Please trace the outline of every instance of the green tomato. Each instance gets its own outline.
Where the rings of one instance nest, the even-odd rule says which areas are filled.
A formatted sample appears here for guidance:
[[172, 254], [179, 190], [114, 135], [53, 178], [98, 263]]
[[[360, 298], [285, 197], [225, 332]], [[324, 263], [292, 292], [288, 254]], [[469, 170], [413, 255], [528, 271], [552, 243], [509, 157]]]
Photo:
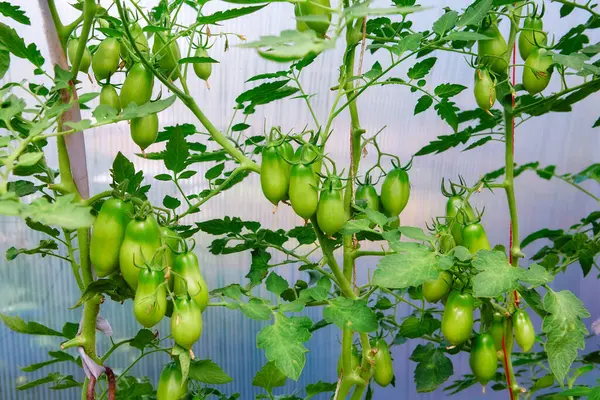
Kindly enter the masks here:
[[518, 310], [512, 315], [513, 323], [513, 330], [515, 339], [517, 343], [521, 348], [525, 352], [529, 352], [533, 346], [535, 342], [535, 330], [531, 321], [528, 314], [523, 310]]
[[499, 30], [496, 24], [494, 23], [479, 33], [491, 37], [491, 39], [478, 41], [478, 50], [479, 64], [487, 66], [494, 72], [498, 74], [506, 74], [507, 72], [509, 52], [506, 41]]
[[[136, 46], [143, 54], [148, 55], [149, 53], [149, 48], [148, 41], [140, 25], [136, 21], [129, 27], [131, 35], [134, 39]], [[124, 36], [120, 41], [120, 50], [121, 58], [126, 61], [127, 65], [131, 64], [132, 61], [130, 52], [127, 46], [124, 42], [129, 40]]]
[[156, 57], [157, 55], [159, 68], [163, 71], [165, 75], [170, 76], [175, 81], [179, 76], [179, 72], [174, 72], [175, 69], [178, 68], [178, 64], [181, 57], [180, 50], [176, 40], [171, 41], [172, 39], [167, 38], [163, 33], [156, 33], [154, 37], [154, 42], [152, 50]]
[[98, 80], [106, 79], [116, 72], [118, 68], [120, 59], [120, 46], [118, 40], [115, 38], [106, 38], [101, 42], [92, 58], [92, 68], [95, 75]]
[[130, 127], [130, 131], [132, 139], [143, 151], [148, 147], [155, 142], [158, 134], [158, 118], [157, 114], [150, 114], [143, 117], [135, 118], [131, 120]]
[[298, 7], [297, 16], [311, 17], [316, 19], [315, 20], [303, 21], [306, 27], [314, 31], [321, 36], [325, 36], [330, 25], [331, 21], [331, 12], [319, 6], [323, 6], [329, 8], [331, 7], [330, 0], [311, 0], [311, 2], [305, 1], [307, 2], [297, 3]]
[[126, 108], [130, 103], [134, 103], [138, 106], [147, 103], [151, 99], [154, 82], [154, 78], [152, 72], [146, 68], [143, 64], [137, 62], [129, 71], [122, 86], [120, 96], [120, 103], [123, 108]]
[[191, 252], [178, 254], [175, 258], [173, 264], [173, 271], [175, 276], [174, 281], [174, 291], [177, 296], [184, 296], [188, 294], [196, 303], [203, 312], [207, 306], [209, 299], [209, 292], [208, 287], [200, 271], [198, 259], [196, 255]]
[[[202, 63], [194, 63], [193, 68], [196, 75], [201, 79], [207, 81], [212, 73], [212, 63], [208, 62], [204, 62]], [[195, 57], [205, 57], [205, 58], [209, 57], [208, 53], [206, 49], [202, 47], [198, 47], [195, 52]]]
[[488, 330], [489, 333], [493, 338], [497, 354], [497, 358], [502, 361], [503, 355], [502, 341], [504, 334], [504, 330], [505, 320], [501, 313], [495, 312], [490, 326]]
[[164, 286], [165, 277], [163, 272], [154, 270], [150, 268], [142, 268], [139, 273], [138, 284], [135, 295], [133, 309], [136, 320], [142, 325], [147, 328], [151, 328], [160, 322], [166, 313], [167, 305], [167, 292], [165, 284]]
[[100, 104], [109, 106], [115, 109], [119, 112], [121, 111], [119, 96], [114, 86], [109, 84], [102, 86], [100, 97]]
[[494, 342], [492, 335], [485, 333], [479, 335], [473, 340], [469, 363], [472, 371], [478, 382], [485, 386], [495, 375], [498, 364]]
[[[81, 72], [87, 73], [89, 69], [91, 62], [91, 58], [92, 60], [91, 54], [89, 50], [86, 46], [80, 62], [79, 69], [80, 73]], [[72, 65], [76, 57], [79, 40], [73, 39], [68, 42], [67, 49], [67, 55]]]
[[463, 245], [473, 254], [480, 250], [491, 250], [491, 247], [484, 229], [481, 223], [476, 222], [465, 226], [462, 230]]
[[128, 223], [125, 233], [124, 239], [121, 245], [119, 256], [119, 262], [122, 275], [131, 288], [136, 289], [138, 284], [140, 267], [143, 267], [145, 261], [150, 262], [156, 251], [161, 245], [161, 239], [159, 226], [154, 217], [150, 215], [141, 220], [133, 220]]
[[282, 157], [280, 151], [281, 146], [266, 145], [263, 149], [262, 153], [261, 172], [260, 176], [262, 192], [268, 200], [275, 205], [284, 200], [288, 197], [288, 192], [290, 176], [290, 170], [289, 165]]
[[474, 95], [477, 103], [480, 108], [486, 111], [490, 110], [493, 106], [496, 101], [496, 94], [495, 85], [487, 69], [477, 69], [475, 76]]
[[446, 302], [442, 319], [442, 332], [444, 336], [451, 344], [456, 346], [461, 344], [468, 340], [471, 336], [474, 322], [473, 315], [473, 299], [471, 295], [467, 293], [461, 293], [455, 290], [451, 292]]
[[171, 362], [165, 366], [160, 376], [157, 391], [157, 400], [180, 400], [187, 392], [187, 382], [183, 380], [183, 374], [177, 363]]
[[324, 190], [320, 192], [320, 197], [317, 210], [317, 221], [320, 228], [324, 233], [331, 237], [342, 228], [346, 221], [343, 197], [341, 187], [341, 181], [336, 177], [325, 179], [324, 186]]
[[176, 343], [181, 346], [188, 349], [199, 339], [202, 333], [202, 312], [199, 305], [193, 300], [187, 297], [176, 298], [174, 302], [174, 309], [171, 318], [171, 334]]
[[293, 160], [297, 161], [301, 161], [306, 164], [310, 164], [311, 165], [315, 175], [319, 174], [321, 171], [322, 163], [322, 159], [319, 159], [319, 155], [315, 149], [315, 147], [311, 145], [300, 145], [294, 154]]
[[[464, 200], [462, 196], [456, 195], [450, 197], [447, 202], [446, 209], [446, 215], [448, 222], [451, 226], [451, 232], [457, 245], [463, 245], [463, 239], [462, 232], [464, 224], [476, 219], [475, 214], [472, 208], [468, 202]], [[465, 215], [467, 219], [465, 222]]]
[[551, 67], [554, 63], [551, 55], [546, 49], [535, 49], [530, 53], [525, 62], [525, 66], [523, 69], [523, 78], [522, 76], [523, 85], [528, 92], [533, 95], [542, 92], [549, 84], [552, 73]]
[[384, 387], [390, 384], [393, 379], [394, 373], [392, 361], [390, 352], [387, 344], [384, 339], [379, 339], [376, 343], [377, 351], [374, 357], [375, 364], [373, 376], [376, 383], [380, 386]]
[[116, 271], [119, 267], [119, 254], [121, 246], [125, 236], [126, 229], [131, 219], [134, 209], [133, 204], [116, 198], [110, 198], [104, 202], [96, 219], [93, 226], [90, 244], [90, 260], [95, 270], [98, 277], [104, 277]]
[[[299, 32], [303, 32], [308, 30], [310, 29], [306, 24], [304, 21], [301, 21], [296, 19], [296, 28]], [[301, 13], [299, 3], [296, 3], [294, 7], [294, 13], [296, 17], [300, 17]]]
[[380, 200], [378, 195], [374, 186], [370, 184], [366, 184], [364, 185], [359, 185], [356, 191], [355, 198], [356, 202], [361, 200], [365, 202], [365, 207], [375, 211], [380, 211]]
[[[353, 345], [352, 347], [351, 358], [351, 369], [354, 371], [360, 364], [360, 356], [357, 348]], [[343, 366], [342, 355], [339, 356], [337, 367], [337, 375], [339, 376], [341, 375]]]
[[428, 302], [432, 303], [436, 303], [449, 293], [452, 288], [453, 278], [452, 274], [448, 271], [441, 271], [439, 274], [437, 279], [428, 281], [423, 284], [422, 291], [423, 295]]
[[536, 49], [547, 44], [547, 36], [545, 32], [543, 32], [543, 22], [541, 18], [534, 16], [529, 16], [525, 19], [523, 27], [525, 29], [521, 31], [519, 35], [518, 46], [521, 57], [523, 60], [527, 60], [528, 56]]
[[290, 179], [289, 194], [291, 205], [296, 214], [306, 220], [313, 216], [317, 210], [318, 202], [317, 179], [313, 169], [310, 165], [297, 164], [292, 167]]
[[386, 176], [382, 185], [380, 198], [383, 208], [392, 216], [398, 216], [406, 206], [408, 202], [410, 194], [410, 187], [409, 178], [406, 170], [399, 168], [393, 168]]
[[[161, 236], [163, 244], [165, 247], [165, 256], [166, 266], [172, 268], [174, 263], [175, 253], [179, 251], [181, 246], [180, 235], [169, 227], [162, 226], [160, 229]], [[170, 290], [173, 290], [174, 284], [174, 279], [172, 273], [169, 277], [169, 286]]]

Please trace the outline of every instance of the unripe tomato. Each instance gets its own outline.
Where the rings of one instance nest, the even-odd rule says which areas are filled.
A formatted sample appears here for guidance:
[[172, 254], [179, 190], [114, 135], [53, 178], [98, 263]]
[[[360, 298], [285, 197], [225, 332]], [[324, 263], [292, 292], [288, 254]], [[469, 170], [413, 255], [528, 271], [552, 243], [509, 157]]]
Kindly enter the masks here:
[[[201, 79], [207, 81], [212, 73], [212, 63], [194, 63], [193, 68], [196, 75]], [[198, 47], [195, 53], [195, 57], [209, 57], [208, 53], [206, 49], [202, 47]]]
[[513, 328], [515, 339], [517, 343], [521, 348], [525, 352], [529, 352], [533, 346], [535, 342], [535, 330], [527, 312], [523, 310], [518, 310], [512, 315], [513, 323]]
[[473, 340], [469, 362], [472, 371], [478, 382], [485, 386], [495, 375], [498, 364], [494, 342], [492, 335], [485, 333], [479, 335]]
[[171, 334], [176, 343], [181, 346], [189, 349], [200, 337], [202, 333], [202, 312], [199, 305], [193, 300], [186, 296], [182, 298], [181, 297], [175, 298], [173, 313], [171, 317]]
[[[451, 226], [451, 232], [457, 245], [463, 245], [463, 237], [462, 235], [463, 225], [475, 219], [475, 214], [470, 204], [459, 195], [456, 195], [449, 197], [446, 207], [446, 216]], [[465, 215], [467, 219], [465, 222]], [[463, 209], [463, 212], [459, 211]]]
[[180, 50], [176, 40], [172, 40], [161, 33], [156, 33], [154, 37], [154, 42], [152, 50], [155, 55], [157, 56], [159, 68], [168, 76], [175, 80], [179, 77], [179, 72], [172, 72], [178, 67], [178, 63], [181, 57]]
[[[82, 56], [79, 67], [79, 71], [82, 72], [87, 73], [89, 69], [92, 57], [90, 52], [86, 45], [86, 47]], [[67, 54], [70, 61], [72, 65], [76, 57], [79, 40], [73, 39], [68, 42], [67, 49]]]
[[294, 154], [294, 161], [301, 161], [304, 163], [311, 165], [315, 175], [321, 173], [322, 161], [314, 146], [310, 145], [300, 145]]
[[380, 198], [383, 208], [392, 216], [398, 216], [406, 206], [408, 202], [410, 194], [410, 187], [409, 178], [406, 170], [399, 168], [393, 168], [386, 176], [382, 185]]
[[540, 49], [535, 49], [530, 53], [525, 62], [525, 66], [523, 69], [523, 84], [526, 90], [532, 95], [542, 92], [548, 85], [550, 81], [552, 73], [550, 68], [553, 63], [552, 56], [547, 50], [539, 48]]
[[346, 221], [343, 197], [341, 187], [342, 187], [340, 179], [337, 177], [330, 177], [325, 180], [324, 185], [324, 190], [320, 192], [320, 197], [317, 210], [317, 222], [322, 231], [331, 237], [342, 228]]
[[505, 320], [501, 313], [495, 312], [490, 326], [488, 330], [489, 334], [493, 337], [498, 359], [501, 360], [503, 359], [502, 339], [504, 335], [504, 326]]
[[[399, 227], [400, 225], [400, 219], [398, 215], [393, 215], [385, 209], [382, 210], [385, 216], [388, 217], [388, 222], [390, 218], [392, 221], [387, 223], [387, 224], [391, 229], [395, 229]], [[381, 202], [381, 196], [380, 198], [380, 204]]]
[[282, 157], [280, 151], [284, 151], [282, 146], [267, 145], [263, 149], [262, 153], [261, 170], [260, 179], [261, 177], [261, 186], [263, 193], [268, 200], [275, 205], [287, 198], [289, 185], [290, 173], [290, 169], [289, 165]]
[[146, 328], [150, 328], [158, 324], [165, 314], [167, 307], [167, 292], [165, 284], [165, 277], [163, 271], [157, 271], [147, 267], [140, 270], [139, 274], [138, 283], [134, 300], [134, 314], [137, 321]]
[[364, 207], [376, 211], [380, 211], [380, 202], [379, 197], [374, 186], [370, 184], [366, 184], [362, 185], [358, 185], [355, 196], [356, 201], [361, 200], [365, 202]]
[[143, 117], [135, 118], [131, 120], [130, 129], [131, 136], [134, 142], [143, 150], [155, 142], [158, 134], [158, 118], [157, 114], [150, 114]]
[[196, 255], [190, 251], [176, 256], [173, 263], [173, 271], [175, 276], [174, 281], [174, 291], [177, 296], [184, 296], [189, 295], [195, 301], [202, 311], [206, 309], [209, 299], [209, 292], [208, 287], [200, 271], [198, 259]]
[[471, 295], [467, 293], [461, 293], [457, 291], [452, 291], [449, 296], [444, 309], [442, 320], [442, 332], [444, 336], [451, 344], [456, 346], [465, 342], [471, 337], [474, 320], [473, 317], [473, 299]]
[[492, 38], [491, 39], [478, 41], [478, 50], [479, 64], [487, 66], [494, 72], [500, 74], [506, 74], [508, 65], [508, 56], [509, 56], [507, 44], [496, 24], [494, 23], [482, 31], [480, 33]]
[[[360, 356], [356, 347], [352, 345], [351, 360], [351, 369], [354, 370], [360, 365]], [[343, 366], [342, 355], [339, 356], [337, 367], [337, 375], [339, 376], [341, 375]]]
[[439, 232], [440, 237], [439, 241], [440, 251], [443, 254], [447, 254], [453, 249], [456, 247], [456, 242], [453, 236], [449, 233], [448, 233], [447, 229], [444, 229]]
[[331, 15], [330, 11], [320, 7], [316, 4], [329, 8], [331, 7], [330, 0], [311, 0], [311, 2], [305, 1], [307, 2], [297, 3], [298, 7], [298, 12], [297, 16], [312, 17], [322, 17], [317, 20], [306, 21], [302, 21], [308, 28], [314, 30], [318, 35], [323, 36], [325, 35], [330, 25], [331, 19]]
[[146, 69], [144, 65], [140, 63], [136, 63], [129, 71], [122, 86], [120, 96], [120, 103], [123, 108], [126, 108], [132, 102], [139, 106], [146, 103], [151, 99], [154, 82], [154, 78], [152, 72]]
[[437, 279], [428, 281], [423, 284], [422, 291], [423, 295], [428, 302], [432, 303], [436, 303], [449, 293], [452, 288], [453, 277], [451, 273], [447, 271], [441, 271]]
[[526, 60], [533, 51], [541, 46], [547, 45], [547, 36], [543, 31], [543, 22], [541, 18], [531, 15], [525, 18], [523, 28], [525, 29], [520, 32], [518, 44], [519, 51], [522, 59]]
[[114, 86], [109, 84], [102, 86], [100, 97], [100, 104], [109, 106], [117, 110], [119, 113], [121, 109], [120, 103], [119, 96]]
[[165, 366], [160, 376], [157, 391], [157, 400], [180, 400], [187, 392], [187, 382], [183, 380], [182, 372], [179, 367], [174, 361]]
[[[140, 25], [136, 22], [129, 27], [131, 35], [134, 39], [136, 46], [142, 53], [147, 55], [149, 52], [149, 48], [148, 41]], [[120, 50], [121, 58], [126, 61], [128, 66], [132, 61], [130, 56], [130, 52], [128, 48], [124, 42], [129, 40], [124, 36], [120, 41]]]
[[98, 80], [106, 79], [117, 71], [119, 65], [120, 55], [120, 46], [118, 40], [115, 38], [106, 38], [101, 42], [92, 58], [92, 68], [95, 75]]
[[290, 178], [289, 193], [290, 200], [292, 207], [296, 214], [306, 220], [313, 216], [317, 210], [318, 202], [317, 179], [313, 169], [310, 165], [297, 164], [292, 167]]
[[180, 235], [169, 227], [164, 226], [160, 228], [161, 237], [165, 246], [165, 257], [167, 266], [172, 267], [175, 256], [175, 252], [179, 251], [181, 242]]
[[122, 275], [131, 288], [136, 289], [138, 284], [140, 267], [143, 267], [145, 261], [151, 261], [156, 251], [161, 245], [161, 239], [159, 226], [154, 217], [150, 215], [141, 220], [132, 220], [127, 226], [124, 239], [121, 245], [119, 257], [119, 262]]
[[484, 110], [487, 111], [492, 108], [496, 100], [496, 94], [495, 85], [487, 69], [477, 69], [475, 76], [475, 80], [474, 93], [476, 101], [479, 107]]
[[384, 339], [380, 339], [376, 342], [376, 346], [378, 350], [374, 357], [375, 364], [374, 368], [374, 372], [373, 376], [376, 383], [380, 386], [384, 387], [390, 384], [393, 378], [394, 374], [393, 366], [391, 357], [389, 349], [387, 344]]
[[[296, 28], [299, 32], [303, 32], [308, 30], [310, 29], [306, 24], [304, 21], [296, 20]], [[302, 16], [301, 15], [300, 7], [298, 3], [297, 2], [294, 7], [294, 13], [296, 17]]]
[[484, 229], [481, 223], [476, 222], [463, 227], [462, 233], [463, 241], [463, 245], [473, 254], [480, 250], [491, 250], [491, 247]]
[[134, 209], [132, 202], [125, 202], [116, 198], [110, 198], [104, 202], [96, 219], [93, 225], [90, 244], [90, 260], [95, 270], [98, 277], [104, 277], [116, 271], [119, 266], [119, 254], [120, 248], [125, 236], [126, 228], [131, 220]]

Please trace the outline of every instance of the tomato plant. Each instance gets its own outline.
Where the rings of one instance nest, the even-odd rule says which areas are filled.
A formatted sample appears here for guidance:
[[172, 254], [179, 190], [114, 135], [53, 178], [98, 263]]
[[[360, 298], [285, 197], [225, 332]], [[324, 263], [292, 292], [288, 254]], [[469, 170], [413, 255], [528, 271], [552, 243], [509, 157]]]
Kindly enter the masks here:
[[[597, 2], [479, 1], [430, 7], [403, 0], [385, 6], [366, 1], [299, 0], [290, 5], [272, 1], [235, 0], [235, 6], [185, 0], [117, 1], [75, 0], [68, 7], [76, 16], [67, 24], [65, 8], [57, 1], [0, 2], [0, 213], [45, 237], [37, 245], [6, 250], [7, 261], [32, 257], [35, 267], [52, 257], [72, 275], [76, 294], [47, 292], [55, 300], [67, 301], [80, 322], [52, 328], [14, 315], [11, 302], [0, 316], [5, 326], [19, 333], [60, 337], [60, 343], [48, 341], [49, 357], [24, 368], [18, 390], [65, 390], [65, 398], [107, 399], [304, 398], [365, 399], [398, 397], [406, 368], [413, 368], [415, 391], [457, 394], [478, 383], [504, 393], [509, 399], [598, 397], [598, 389], [579, 377], [598, 371], [598, 350], [586, 349], [588, 309], [575, 293], [562, 288], [561, 276], [578, 264], [586, 280], [594, 279], [600, 247], [597, 184], [600, 168], [594, 159], [582, 171], [567, 171], [526, 158], [529, 149], [520, 140], [532, 120], [570, 121], [580, 103], [596, 100], [600, 85], [599, 47], [594, 35], [600, 25]], [[548, 198], [517, 182], [526, 174], [562, 184], [560, 195], [597, 208], [584, 216], [577, 207], [534, 232], [520, 220], [529, 210], [518, 208], [517, 199], [532, 199], [545, 211]], [[217, 331], [231, 347], [252, 342], [267, 358], [241, 393], [226, 393], [233, 378], [218, 365], [223, 352], [209, 352], [205, 341]], [[389, 131], [385, 114], [374, 108], [382, 86], [395, 111], [414, 100], [414, 118], [435, 119], [437, 132]], [[128, 148], [104, 146], [92, 156], [112, 158], [110, 171], [87, 171], [85, 139], [106, 125], [111, 136], [129, 128]], [[337, 371], [319, 371], [319, 381], [291, 390], [287, 380], [299, 381], [308, 362], [314, 356], [338, 358]], [[287, 29], [262, 36], [236, 30], [251, 23], [229, 24], [233, 19], [274, 17], [274, 11]], [[144, 328], [109, 341], [95, 332], [113, 333], [106, 316], [113, 310], [134, 317]], [[226, 256], [237, 254], [249, 264], [241, 278], [226, 282], [211, 255], [235, 268]], [[237, 186], [257, 189], [241, 200], [267, 212], [268, 218], [243, 219], [231, 196], [240, 195]], [[257, 337], [249, 341], [228, 323], [233, 315], [257, 320]], [[494, 171], [469, 161], [472, 149], [501, 164]], [[461, 61], [462, 83], [446, 81], [452, 57]], [[222, 108], [230, 89], [238, 87], [233, 70], [244, 73], [244, 90]], [[308, 349], [307, 342], [328, 330], [328, 349]], [[29, 44], [24, 31], [39, 23], [46, 35]], [[461, 353], [468, 353], [472, 375], [458, 376]], [[302, 127], [285, 118], [287, 106], [302, 120]], [[252, 369], [249, 348], [236, 361]], [[259, 56], [269, 66], [250, 74]], [[549, 18], [545, 6], [551, 7], [564, 26]], [[280, 218], [292, 215], [297, 226], [285, 226]], [[400, 356], [409, 345], [416, 338], [409, 360]], [[135, 357], [114, 357], [118, 350], [135, 352]], [[215, 71], [219, 78], [210, 91], [207, 82]], [[313, 83], [307, 70], [325, 77]], [[440, 193], [426, 191], [442, 181]], [[219, 104], [219, 114], [212, 115], [210, 104]], [[433, 164], [444, 177], [427, 172]], [[459, 150], [447, 158], [431, 156]], [[136, 376], [143, 369], [155, 377]], [[15, 82], [13, 72], [27, 77]], [[411, 221], [426, 213], [427, 221]], [[405, 123], [407, 115], [392, 115]]]

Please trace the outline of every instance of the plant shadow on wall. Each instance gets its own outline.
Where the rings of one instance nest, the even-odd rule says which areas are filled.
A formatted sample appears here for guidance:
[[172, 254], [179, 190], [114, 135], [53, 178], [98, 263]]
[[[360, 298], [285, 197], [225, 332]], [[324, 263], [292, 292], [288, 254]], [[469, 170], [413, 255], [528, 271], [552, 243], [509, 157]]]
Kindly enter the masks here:
[[[551, 40], [542, 23], [545, 5], [535, 2], [478, 0], [463, 10], [445, 8], [430, 30], [414, 31], [411, 19], [423, 9], [411, 0], [398, 0], [386, 8], [375, 8], [367, 2], [294, 1], [297, 28], [242, 45], [283, 66], [279, 71], [252, 76], [253, 87], [238, 96], [234, 114], [221, 132], [189, 93], [188, 80], [208, 80], [217, 61], [211, 57], [211, 47], [245, 39], [239, 34], [216, 32], [221, 22], [261, 11], [269, 2], [237, 1], [237, 7], [205, 15], [202, 2], [185, 0], [159, 1], [146, 10], [134, 1], [117, 0], [105, 9], [91, 0], [76, 1], [80, 16], [65, 26], [52, 0], [40, 2], [48, 29], [53, 66], [43, 58], [35, 43], [26, 44], [17, 31], [32, 23], [17, 4], [0, 3], [0, 11], [17, 29], [0, 22], [0, 77], [5, 75], [14, 57], [29, 60], [34, 67], [30, 81], [7, 83], [0, 91], [1, 156], [0, 213], [22, 218], [28, 227], [46, 236], [35, 249], [8, 249], [8, 259], [36, 255], [57, 258], [70, 269], [82, 296], [71, 303], [82, 312], [81, 322], [53, 328], [15, 316], [0, 315], [5, 325], [18, 333], [62, 337], [62, 347], [49, 352], [48, 361], [26, 367], [25, 371], [47, 370], [59, 363], [74, 363], [83, 367], [85, 378], [54, 372], [18, 387], [20, 391], [47, 384], [53, 390], [77, 390], [87, 399], [247, 398], [245, 394], [224, 394], [212, 386], [232, 381], [216, 360], [197, 360], [191, 347], [201, 338], [203, 313], [226, 307], [265, 324], [255, 339], [267, 360], [251, 382], [265, 391], [257, 398], [306, 399], [317, 396], [354, 399], [373, 398], [381, 386], [396, 385], [390, 351], [412, 339], [421, 340], [410, 357], [417, 392], [430, 392], [443, 385], [449, 396], [477, 384], [505, 393], [507, 398], [597, 398], [600, 388], [578, 384], [578, 378], [597, 370], [600, 353], [585, 351], [587, 309], [573, 293], [549, 288], [554, 277], [577, 263], [588, 277], [595, 280], [600, 231], [597, 210], [568, 228], [551, 227], [520, 237], [514, 179], [531, 169], [542, 179], [559, 179], [600, 203], [599, 198], [581, 185], [584, 180], [598, 180], [600, 165], [594, 164], [580, 172], [558, 174], [555, 166], [542, 166], [536, 161], [516, 166], [513, 157], [514, 128], [550, 112], [567, 113], [577, 103], [600, 89], [599, 45], [590, 45], [586, 32], [600, 27], [596, 4], [557, 0], [563, 18], [577, 9], [583, 20], [561, 37]], [[505, 166], [467, 184], [461, 177], [442, 183], [442, 195], [448, 197], [446, 215], [434, 216], [425, 229], [400, 225], [399, 216], [410, 200], [410, 164], [380, 150], [379, 135], [361, 128], [357, 99], [369, 88], [394, 84], [420, 94], [413, 113], [434, 113], [447, 123], [450, 134], [440, 136], [415, 154], [422, 157], [459, 147], [469, 150], [497, 140], [505, 144]], [[129, 120], [132, 140], [141, 148], [140, 156], [163, 164], [167, 171], [153, 179], [173, 184], [176, 196], [166, 195], [161, 205], [151, 204], [146, 196], [152, 184], [118, 151], [111, 168], [111, 187], [86, 199], [87, 184], [77, 178], [75, 139], [97, 127]], [[276, 208], [288, 204], [306, 223], [287, 231], [263, 229], [260, 223], [231, 216], [214, 220], [198, 218], [204, 205], [253, 173], [259, 173], [263, 194]], [[341, 330], [341, 349], [336, 382], [315, 382], [292, 394], [272, 394], [289, 379], [298, 380], [306, 364], [306, 342], [328, 324]], [[195, 254], [194, 234], [200, 231], [215, 237], [208, 249], [214, 255], [250, 252], [247, 282], [208, 289]], [[319, 121], [300, 77], [321, 53], [338, 45], [346, 46], [327, 118]], [[307, 128], [285, 132], [275, 125], [260, 136], [248, 136], [252, 116], [260, 105], [291, 98], [301, 99], [313, 119]], [[446, 82], [428, 91], [425, 83], [441, 51], [469, 57], [477, 110], [461, 110], [452, 99], [469, 88]], [[486, 190], [507, 196], [506, 214], [512, 223], [510, 247], [490, 245], [485, 232], [485, 212], [471, 208], [470, 199]], [[112, 330], [100, 311], [107, 300], [131, 307], [142, 328], [134, 337], [117, 342], [97, 335], [96, 329], [110, 337]], [[327, 154], [334, 120], [346, 111], [351, 117], [349, 162], [338, 166]], [[158, 115], [178, 100], [196, 116], [198, 125], [179, 125], [158, 131]], [[157, 383], [129, 374], [132, 368], [153, 353], [164, 353], [165, 366]], [[197, 174], [197, 163], [211, 163], [204, 175], [208, 188], [198, 193], [185, 193], [181, 184]], [[366, 284], [358, 286], [354, 277], [365, 257], [377, 257], [377, 269]], [[140, 351], [131, 365], [113, 365], [111, 355], [123, 345]], [[453, 354], [468, 352], [472, 374], [454, 377]], [[100, 93], [82, 93], [78, 85], [90, 68], [101, 87]], [[310, 279], [289, 282], [276, 272], [284, 264], [305, 272]], [[363, 53], [387, 53], [389, 64], [378, 62], [362, 73]], [[362, 152], [375, 150], [378, 162], [359, 173]], [[58, 170], [46, 163], [47, 146], [55, 140], [58, 152]], [[540, 239], [546, 244], [527, 261], [522, 250]], [[322, 309], [321, 321], [298, 315], [309, 306]], [[168, 332], [151, 331], [164, 317], [170, 319]], [[180, 16], [193, 11], [198, 17], [189, 25], [180, 24]], [[546, 89], [551, 79], [560, 80], [560, 92], [548, 93]], [[509, 73], [517, 66], [523, 66], [522, 80], [513, 81]], [[393, 76], [397, 65], [410, 63], [406, 76]], [[110, 344], [103, 356], [96, 352], [97, 339]], [[410, 315], [396, 315], [399, 304], [412, 308]], [[532, 312], [544, 319], [540, 328], [531, 323]], [[256, 295], [262, 285], [273, 295], [267, 299]], [[162, 152], [145, 151], [155, 143], [165, 144]], [[79, 108], [92, 111], [82, 120], [78, 115]], [[499, 20], [509, 26], [508, 33], [498, 30]], [[153, 98], [153, 85], [160, 85], [160, 94]], [[512, 56], [515, 44], [523, 61]]]

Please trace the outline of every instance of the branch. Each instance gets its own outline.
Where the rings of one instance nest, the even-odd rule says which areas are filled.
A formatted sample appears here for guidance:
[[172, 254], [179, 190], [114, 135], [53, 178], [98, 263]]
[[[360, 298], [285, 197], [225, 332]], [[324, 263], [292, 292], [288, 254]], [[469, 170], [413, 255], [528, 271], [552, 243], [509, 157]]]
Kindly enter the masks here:
[[[562, 0], [552, 0], [550, 1], [560, 3], [567, 6], [569, 6], [585, 10], [592, 14], [596, 18], [600, 17], [600, 13], [597, 12], [593, 10], [591, 6], [589, 6], [590, 2], [589, 1], [584, 4], [580, 4], [574, 1]], [[598, 4], [594, 4], [595, 7]]]

